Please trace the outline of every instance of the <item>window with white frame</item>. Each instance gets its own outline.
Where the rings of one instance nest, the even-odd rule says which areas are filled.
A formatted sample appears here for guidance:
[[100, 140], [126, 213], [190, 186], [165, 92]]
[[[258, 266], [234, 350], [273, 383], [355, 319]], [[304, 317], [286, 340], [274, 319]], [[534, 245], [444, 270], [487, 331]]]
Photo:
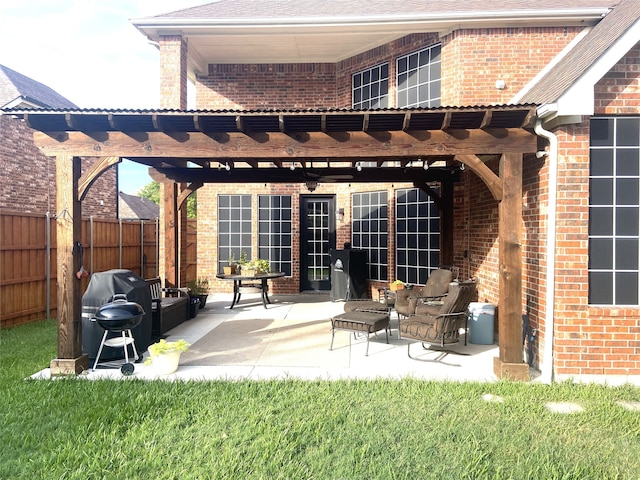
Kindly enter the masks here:
[[596, 117], [591, 120], [590, 131], [589, 223], [589, 303], [596, 305], [639, 305], [640, 273], [640, 117]]
[[411, 284], [425, 284], [431, 271], [439, 267], [440, 259], [440, 214], [436, 205], [422, 189], [413, 188], [396, 190], [396, 278]]
[[352, 79], [352, 105], [354, 109], [365, 109], [388, 108], [388, 86], [389, 67], [388, 62], [363, 71], [353, 74]]
[[441, 93], [441, 45], [437, 44], [397, 59], [396, 77], [397, 93], [397, 108], [412, 107], [440, 107]]
[[271, 269], [283, 272], [290, 277], [292, 272], [292, 199], [290, 195], [259, 195], [258, 200], [259, 210], [258, 233], [258, 246], [260, 258], [269, 260]]
[[222, 271], [224, 266], [228, 265], [228, 260], [232, 255], [237, 261], [244, 252], [248, 260], [251, 258], [252, 236], [252, 220], [251, 215], [252, 211], [251, 200], [251, 195], [218, 195], [218, 271]]
[[368, 279], [388, 281], [388, 208], [386, 191], [373, 192], [357, 193], [352, 194], [352, 247], [358, 249], [365, 250], [367, 254], [369, 269]]

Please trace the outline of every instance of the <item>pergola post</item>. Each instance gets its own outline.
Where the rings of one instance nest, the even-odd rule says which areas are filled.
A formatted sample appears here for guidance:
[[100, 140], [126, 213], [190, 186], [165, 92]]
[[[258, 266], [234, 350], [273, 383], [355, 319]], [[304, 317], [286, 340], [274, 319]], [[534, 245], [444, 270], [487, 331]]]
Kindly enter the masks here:
[[81, 174], [81, 161], [80, 157], [58, 156], [56, 160], [56, 193], [57, 275], [58, 357], [50, 363], [51, 375], [67, 375], [80, 373], [88, 367], [88, 356], [82, 354], [81, 308], [81, 281], [76, 275], [82, 267], [81, 248], [81, 235], [82, 231], [81, 212], [81, 203], [78, 197], [78, 187]]
[[454, 259], [454, 190], [452, 182], [441, 182], [441, 191], [440, 226], [441, 231], [440, 248], [441, 252], [440, 261], [442, 265], [454, 265]]
[[179, 244], [180, 222], [178, 216], [178, 208], [177, 204], [178, 192], [178, 183], [167, 181], [161, 184], [164, 220], [164, 259], [165, 263], [164, 270], [164, 279], [165, 287], [171, 288], [180, 286], [179, 267]]
[[499, 300], [498, 309], [499, 331], [499, 357], [494, 358], [494, 372], [498, 378], [507, 378], [515, 380], [529, 380], [529, 365], [523, 362], [522, 347], [522, 247], [521, 243], [522, 225], [522, 185], [523, 155], [514, 153], [502, 154], [500, 162], [500, 176], [503, 194], [499, 206]]

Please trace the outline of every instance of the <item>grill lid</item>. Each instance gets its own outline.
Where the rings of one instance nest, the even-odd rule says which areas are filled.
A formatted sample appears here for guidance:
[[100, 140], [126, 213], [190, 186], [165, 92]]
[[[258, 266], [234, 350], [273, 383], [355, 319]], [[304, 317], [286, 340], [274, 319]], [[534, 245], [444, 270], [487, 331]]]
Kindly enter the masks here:
[[145, 312], [141, 305], [137, 303], [128, 301], [126, 295], [122, 294], [117, 294], [112, 297], [112, 302], [105, 304], [98, 309], [95, 314], [95, 318], [102, 328], [109, 330], [130, 329], [135, 327], [140, 323]]

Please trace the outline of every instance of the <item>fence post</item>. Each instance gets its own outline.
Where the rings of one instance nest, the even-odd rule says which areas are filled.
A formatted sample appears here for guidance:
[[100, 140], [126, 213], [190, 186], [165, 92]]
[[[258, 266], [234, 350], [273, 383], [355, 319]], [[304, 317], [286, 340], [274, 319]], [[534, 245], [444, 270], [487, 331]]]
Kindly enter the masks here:
[[144, 221], [142, 218], [140, 221], [140, 275], [143, 279], [145, 277], [144, 268]]
[[92, 214], [89, 218], [90, 226], [90, 230], [89, 234], [90, 240], [90, 274], [94, 274], [94, 267], [93, 263], [94, 257], [94, 229], [93, 216]]
[[122, 219], [119, 219], [119, 267], [121, 270], [122, 266]]
[[51, 233], [50, 216], [50, 212], [46, 211], [45, 218], [46, 223], [45, 227], [46, 237], [45, 241], [46, 245], [46, 256], [45, 275], [46, 311], [46, 318], [48, 321], [51, 317], [50, 310], [51, 312], [51, 293], [50, 289], [51, 285], [51, 264], [50, 266], [51, 258]]
[[156, 217], [156, 263], [155, 261], [156, 269], [156, 277], [160, 277], [159, 264], [159, 240], [160, 236], [159, 225], [159, 217]]

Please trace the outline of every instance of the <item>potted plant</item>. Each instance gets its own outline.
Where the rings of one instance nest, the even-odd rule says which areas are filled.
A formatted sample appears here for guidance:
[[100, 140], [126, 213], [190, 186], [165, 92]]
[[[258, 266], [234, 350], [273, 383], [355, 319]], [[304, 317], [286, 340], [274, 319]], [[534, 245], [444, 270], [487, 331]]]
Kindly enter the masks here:
[[228, 266], [224, 266], [223, 269], [224, 274], [227, 275], [236, 274], [237, 272], [237, 266], [238, 266], [235, 259], [235, 256], [232, 252], [228, 259]]
[[243, 273], [243, 268], [245, 268], [249, 262], [248, 263], [246, 252], [242, 251], [240, 255], [239, 259], [237, 263], [237, 268], [236, 273], [240, 274]]
[[208, 297], [209, 287], [209, 282], [207, 278], [202, 277], [188, 283], [188, 287], [192, 298], [199, 298], [199, 308], [202, 309], [205, 305]]
[[164, 338], [148, 347], [149, 356], [145, 361], [145, 365], [153, 365], [154, 370], [159, 374], [164, 375], [173, 373], [177, 370], [181, 353], [188, 351], [190, 344], [183, 339], [171, 342], [167, 342]]
[[270, 265], [268, 260], [258, 258], [247, 263], [242, 269], [243, 275], [249, 276], [253, 276], [258, 275], [264, 273], [268, 273], [270, 270]]

